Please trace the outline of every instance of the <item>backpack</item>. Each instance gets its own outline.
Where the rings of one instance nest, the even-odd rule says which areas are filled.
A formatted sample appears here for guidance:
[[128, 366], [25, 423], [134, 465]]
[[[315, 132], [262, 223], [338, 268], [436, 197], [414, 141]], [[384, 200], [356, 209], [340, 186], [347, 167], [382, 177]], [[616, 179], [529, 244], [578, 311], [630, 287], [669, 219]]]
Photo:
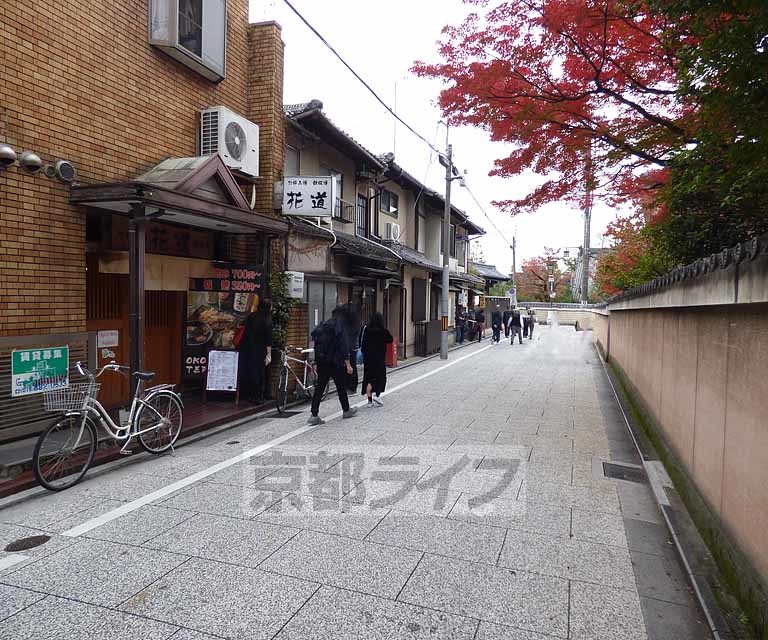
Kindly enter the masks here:
[[311, 335], [313, 341], [315, 353], [315, 360], [320, 363], [335, 363], [336, 357], [336, 330], [334, 320], [325, 320], [316, 326]]

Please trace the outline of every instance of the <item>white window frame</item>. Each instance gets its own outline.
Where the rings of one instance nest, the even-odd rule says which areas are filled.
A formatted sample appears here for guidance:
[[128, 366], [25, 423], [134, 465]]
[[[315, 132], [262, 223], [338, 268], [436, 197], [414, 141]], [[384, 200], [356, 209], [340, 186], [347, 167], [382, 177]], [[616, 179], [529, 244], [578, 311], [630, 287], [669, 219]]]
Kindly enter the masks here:
[[225, 78], [226, 70], [228, 21], [227, 20], [227, 0], [202, 0], [202, 33], [201, 56], [179, 44], [179, 4], [187, 0], [149, 0], [149, 43], [156, 47], [186, 66], [208, 79], [217, 82]]

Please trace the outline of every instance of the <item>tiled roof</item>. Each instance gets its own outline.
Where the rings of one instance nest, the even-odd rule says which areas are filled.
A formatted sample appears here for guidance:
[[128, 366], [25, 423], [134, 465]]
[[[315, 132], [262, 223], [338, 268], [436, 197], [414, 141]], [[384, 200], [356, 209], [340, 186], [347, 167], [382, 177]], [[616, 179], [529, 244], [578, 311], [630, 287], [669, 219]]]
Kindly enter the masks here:
[[424, 254], [416, 250], [401, 244], [387, 242], [386, 245], [398, 254], [405, 263], [421, 267], [431, 271], [440, 271], [442, 267], [438, 264], [432, 261]]
[[481, 277], [492, 280], [505, 281], [509, 280], [509, 276], [500, 273], [494, 265], [488, 265], [480, 263], [472, 262], [470, 264], [470, 268], [476, 271]]
[[386, 262], [395, 262], [399, 261], [399, 256], [382, 245], [373, 241], [350, 234], [338, 231], [334, 231], [338, 242], [331, 249], [336, 252], [346, 253], [360, 257]]

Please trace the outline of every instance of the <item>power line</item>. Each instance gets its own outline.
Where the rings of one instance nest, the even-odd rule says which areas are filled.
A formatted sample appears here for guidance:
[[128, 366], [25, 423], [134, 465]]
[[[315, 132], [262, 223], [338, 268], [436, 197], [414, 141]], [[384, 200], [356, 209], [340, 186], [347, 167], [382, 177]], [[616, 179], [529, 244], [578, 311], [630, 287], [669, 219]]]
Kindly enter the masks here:
[[[350, 65], [326, 39], [296, 8], [289, 0], [282, 0], [301, 21], [334, 55], [353, 75], [367, 90], [393, 117], [430, 148], [431, 152], [437, 153], [438, 157], [445, 155], [438, 148], [425, 137], [418, 132], [400, 117], [354, 69]], [[494, 222], [469, 187], [464, 186], [478, 208], [496, 231], [509, 246], [512, 244]], [[433, 161], [431, 153], [425, 173], [427, 173]], [[439, 129], [439, 122], [437, 128]]]
[[436, 154], [441, 152], [426, 138], [419, 133], [399, 116], [376, 92], [346, 61], [326, 39], [308, 21], [293, 5], [289, 0], [282, 0], [291, 10], [320, 40], [371, 94], [391, 115], [417, 137], [430, 147]]

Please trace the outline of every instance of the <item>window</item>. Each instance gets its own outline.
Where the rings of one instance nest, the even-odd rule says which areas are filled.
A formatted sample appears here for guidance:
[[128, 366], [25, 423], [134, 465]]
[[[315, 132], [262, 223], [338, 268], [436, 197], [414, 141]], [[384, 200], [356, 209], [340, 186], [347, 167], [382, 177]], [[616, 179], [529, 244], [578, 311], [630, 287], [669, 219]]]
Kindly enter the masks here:
[[223, 79], [225, 75], [227, 22], [226, 17], [226, 0], [150, 0], [150, 44], [159, 48], [178, 61], [211, 80], [216, 81]]
[[300, 153], [298, 148], [287, 145], [285, 148], [284, 173], [285, 176], [297, 176], [301, 175], [300, 170]]
[[343, 196], [343, 174], [331, 168], [320, 165], [320, 175], [333, 176], [336, 183], [336, 201], [334, 211], [334, 217], [338, 218], [343, 217], [343, 209], [342, 211], [343, 203], [342, 204]]
[[412, 278], [412, 321], [416, 322], [425, 321], [427, 318], [427, 280], [422, 278]]
[[394, 217], [398, 217], [399, 205], [399, 195], [387, 190], [382, 190], [380, 198], [380, 210], [385, 213]]
[[330, 318], [333, 310], [337, 306], [338, 296], [338, 288], [336, 283], [313, 280], [305, 280], [305, 293], [304, 300], [308, 303], [309, 311], [309, 335], [318, 324], [325, 320]]
[[[450, 226], [450, 253], [451, 257], [456, 257], [456, 227], [453, 223]], [[440, 230], [440, 252], [443, 253], [443, 229], [441, 223]]]
[[358, 193], [357, 197], [356, 216], [356, 235], [363, 237], [368, 237], [368, 226], [369, 222], [368, 207], [368, 200], [366, 196]]

